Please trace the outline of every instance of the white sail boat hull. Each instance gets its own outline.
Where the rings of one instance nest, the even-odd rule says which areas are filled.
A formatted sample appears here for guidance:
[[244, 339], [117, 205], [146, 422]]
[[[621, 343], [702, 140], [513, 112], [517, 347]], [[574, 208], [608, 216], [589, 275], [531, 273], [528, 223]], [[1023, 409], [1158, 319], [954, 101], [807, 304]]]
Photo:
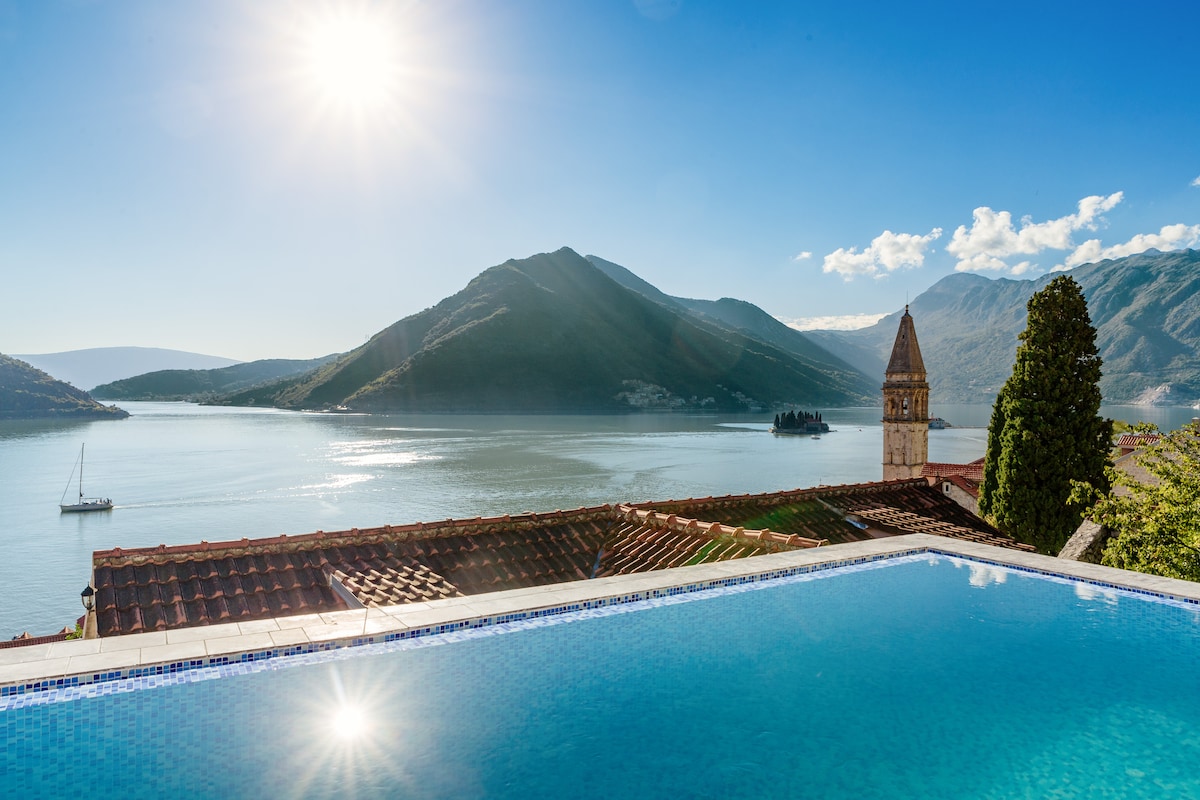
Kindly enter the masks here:
[[113, 509], [113, 504], [111, 500], [105, 498], [101, 499], [86, 499], [74, 504], [65, 505], [60, 503], [60, 512], [83, 512], [109, 510]]

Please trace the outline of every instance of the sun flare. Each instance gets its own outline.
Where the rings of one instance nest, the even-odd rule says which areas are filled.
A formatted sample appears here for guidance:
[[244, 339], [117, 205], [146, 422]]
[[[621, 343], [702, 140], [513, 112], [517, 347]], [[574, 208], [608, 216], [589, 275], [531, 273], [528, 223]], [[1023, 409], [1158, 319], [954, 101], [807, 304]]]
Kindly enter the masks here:
[[360, 708], [350, 705], [342, 705], [335, 710], [330, 719], [330, 730], [337, 737], [344, 740], [357, 739], [363, 736], [369, 729], [369, 718]]
[[368, 8], [351, 6], [328, 11], [306, 21], [301, 33], [300, 55], [306, 80], [326, 107], [356, 113], [363, 113], [380, 110], [395, 102], [400, 89], [401, 67], [398, 37], [393, 21], [381, 13], [374, 13]]

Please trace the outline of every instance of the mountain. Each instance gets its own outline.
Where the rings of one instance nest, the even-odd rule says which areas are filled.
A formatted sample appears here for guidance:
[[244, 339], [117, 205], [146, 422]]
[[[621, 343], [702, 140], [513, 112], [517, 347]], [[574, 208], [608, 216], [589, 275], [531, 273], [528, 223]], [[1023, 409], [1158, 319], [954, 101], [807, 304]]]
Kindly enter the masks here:
[[311, 371], [333, 360], [337, 354], [315, 359], [303, 360], [270, 359], [238, 364], [217, 369], [160, 370], [98, 386], [91, 391], [92, 396], [103, 399], [172, 401], [176, 400], [209, 401], [221, 396], [287, 377]]
[[816, 341], [779, 321], [757, 306], [745, 301], [729, 298], [713, 301], [668, 296], [624, 267], [590, 254], [587, 259], [608, 276], [622, 285], [668, 308], [684, 311], [709, 324], [754, 338], [780, 349], [812, 367], [825, 373], [829, 384], [845, 391], [877, 398], [883, 368], [868, 373], [853, 366], [844, 359], [836, 356]]
[[367, 343], [309, 374], [229, 396], [224, 402], [300, 408], [344, 407], [362, 411], [543, 412], [614, 411], [636, 408], [680, 408], [722, 410], [758, 410], [773, 406], [824, 407], [874, 402], [874, 385], [845, 365], [838, 373], [753, 337], [718, 325], [625, 288], [575, 251], [567, 249], [503, 263], [480, 274], [458, 293], [377, 333]]
[[1102, 391], [1109, 401], [1175, 405], [1191, 405], [1200, 400], [1200, 251], [1190, 250], [1170, 253], [1153, 252], [1078, 268], [1073, 273], [1084, 289], [1093, 323], [1097, 325], [1097, 343], [1104, 361]]
[[53, 353], [13, 356], [79, 388], [93, 387], [153, 371], [172, 369], [212, 369], [242, 363], [232, 359], [167, 349], [139, 347], [105, 347]]
[[[1193, 250], [1163, 253], [1151, 249], [1142, 254], [1080, 266], [1070, 273], [1084, 290], [1103, 363], [1102, 394], [1107, 403], [1190, 405], [1200, 400], [1200, 252]], [[1026, 302], [1056, 275], [1046, 275], [1031, 280], [989, 279], [975, 274], [955, 273], [940, 280], [910, 304], [929, 377], [932, 397], [941, 402], [990, 402], [1011, 373], [1019, 336], [1026, 323]], [[819, 343], [862, 371], [879, 371], [892, 346], [901, 312], [894, 313], [870, 328], [854, 331], [807, 332]]]
[[114, 406], [104, 406], [94, 400], [85, 392], [51, 377], [44, 372], [18, 359], [0, 354], [0, 420], [13, 419], [118, 419], [128, 417], [128, 413]]

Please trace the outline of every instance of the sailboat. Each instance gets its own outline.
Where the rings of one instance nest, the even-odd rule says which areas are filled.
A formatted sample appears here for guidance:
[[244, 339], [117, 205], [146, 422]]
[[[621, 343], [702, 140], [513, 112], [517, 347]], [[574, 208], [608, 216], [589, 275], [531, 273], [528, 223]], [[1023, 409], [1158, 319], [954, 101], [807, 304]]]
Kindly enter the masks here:
[[60, 512], [83, 512], [109, 510], [113, 508], [113, 504], [110, 498], [85, 498], [82, 487], [84, 448], [81, 444], [81, 452], [77, 465], [79, 473], [78, 494], [77, 503], [65, 503], [66, 496], [71, 486], [71, 479], [75, 474], [74, 468], [60, 502]]

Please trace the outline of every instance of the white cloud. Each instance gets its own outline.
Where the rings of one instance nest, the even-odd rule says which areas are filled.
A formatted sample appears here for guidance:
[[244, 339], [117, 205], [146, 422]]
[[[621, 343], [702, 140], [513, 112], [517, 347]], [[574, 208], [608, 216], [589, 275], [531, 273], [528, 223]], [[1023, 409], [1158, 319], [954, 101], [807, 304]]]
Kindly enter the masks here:
[[793, 261], [799, 261], [811, 259], [812, 255], [813, 255], [811, 251], [803, 251], [793, 257]]
[[1200, 187], [1200, 176], [1197, 176], [1191, 183], [1190, 185], [1194, 187]]
[[1115, 606], [1120, 602], [1116, 592], [1108, 589], [1102, 589], [1094, 585], [1080, 582], [1075, 584], [1075, 593], [1078, 598], [1085, 601], [1090, 601], [1097, 600], [1106, 604]]
[[1101, 254], [1103, 250], [1100, 239], [1090, 239], [1080, 245], [1066, 258], [1064, 264], [1052, 268], [1053, 272], [1068, 270], [1081, 264], [1091, 263], [1102, 260]]
[[833, 316], [822, 316], [787, 319], [780, 320], [790, 327], [798, 331], [817, 330], [855, 330], [871, 326], [887, 315], [886, 313], [874, 314], [861, 314]]
[[[988, 271], [1023, 276], [1041, 272], [1043, 268], [1034, 257], [1048, 250], [1063, 251], [1062, 262], [1052, 268], [1051, 272], [1066, 271], [1082, 264], [1141, 253], [1152, 248], [1167, 251], [1200, 246], [1200, 225], [1173, 224], [1162, 227], [1158, 233], [1137, 234], [1124, 243], [1105, 247], [1100, 238], [1091, 238], [1077, 245], [1072, 237], [1080, 231], [1096, 231], [1106, 223], [1104, 215], [1124, 201], [1123, 191], [1106, 195], [1091, 195], [1078, 200], [1076, 213], [1036, 223], [1028, 215], [1015, 224], [1011, 213], [982, 206], [974, 209], [972, 225], [958, 225], [945, 249], [956, 258], [955, 270], [978, 272]], [[941, 236], [943, 228], [936, 228], [923, 236], [886, 230], [861, 251], [856, 248], [840, 248], [824, 257], [823, 272], [840, 274], [848, 281], [857, 276], [881, 278], [899, 269], [921, 267], [932, 242]], [[822, 322], [810, 324], [804, 321], [789, 324], [801, 330], [816, 328], [835, 329], [823, 318], [811, 318]], [[792, 259], [798, 261], [811, 258], [812, 252], [804, 251]], [[1200, 176], [1191, 183], [1200, 187]]]
[[824, 273], [836, 272], [849, 281], [857, 276], [881, 277], [900, 268], [920, 267], [924, 262], [925, 252], [933, 241], [941, 236], [942, 228], [934, 228], [930, 233], [923, 236], [904, 233], [896, 233], [886, 230], [872, 241], [861, 253], [855, 248], [840, 248], [824, 257], [823, 268]]
[[1158, 233], [1138, 234], [1125, 243], [1103, 248], [1099, 239], [1091, 239], [1078, 246], [1065, 260], [1064, 264], [1053, 271], [1058, 271], [1089, 263], [1137, 254], [1153, 248], [1165, 251], [1175, 250], [1200, 245], [1200, 224], [1194, 225], [1175, 224], [1164, 226]]
[[973, 586], [979, 588], [984, 588], [991, 584], [1002, 584], [1006, 583], [1007, 577], [1007, 571], [1002, 568], [994, 567], [983, 564], [968, 564], [969, 574], [969, 583]]
[[1103, 219], [1100, 215], [1110, 210], [1123, 200], [1123, 191], [1106, 196], [1088, 196], [1079, 201], [1076, 213], [1035, 224], [1028, 216], [1021, 220], [1019, 229], [1014, 226], [1011, 213], [1007, 211], [996, 211], [986, 206], [974, 209], [972, 226], [959, 225], [946, 249], [958, 259], [956, 271], [1008, 271], [1019, 276], [1037, 268], [1030, 260], [1024, 260], [1014, 266], [1004, 260], [1015, 255], [1034, 255], [1047, 249], [1066, 250], [1074, 247], [1072, 233], [1079, 230], [1096, 230]]

